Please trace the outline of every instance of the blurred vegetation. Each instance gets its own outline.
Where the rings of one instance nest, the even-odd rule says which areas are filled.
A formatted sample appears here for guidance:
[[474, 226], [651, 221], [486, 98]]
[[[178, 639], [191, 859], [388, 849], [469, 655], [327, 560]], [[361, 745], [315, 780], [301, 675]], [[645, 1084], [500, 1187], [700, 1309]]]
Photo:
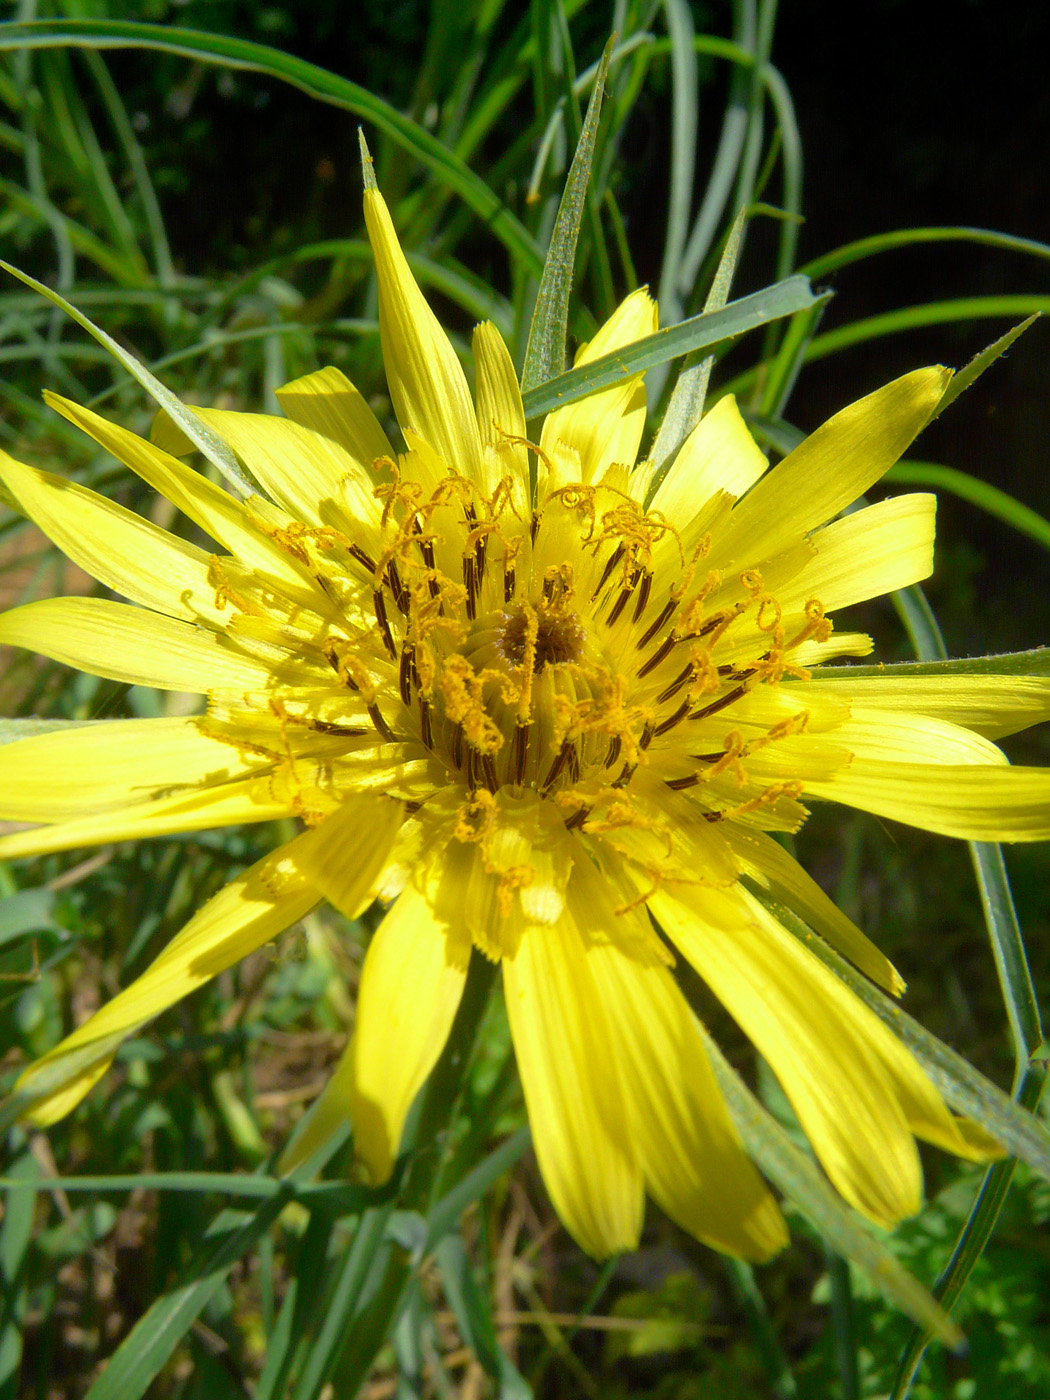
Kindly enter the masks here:
[[[496, 321], [521, 360], [542, 257], [589, 91], [585, 78], [613, 27], [619, 34], [579, 250], [571, 338], [584, 339], [629, 289], [648, 278], [672, 321], [703, 307], [730, 221], [742, 204], [756, 207], [735, 296], [796, 271], [798, 244], [841, 289], [824, 325], [808, 314], [719, 351], [714, 392], [734, 383], [759, 423], [806, 426], [917, 361], [913, 326], [929, 356], [960, 361], [1031, 312], [1047, 309], [1045, 245], [968, 237], [869, 249], [879, 269], [949, 262], [954, 285], [927, 295], [889, 270], [863, 280], [812, 227], [800, 230], [803, 149], [787, 80], [770, 65], [776, 6], [685, 4], [393, 0], [382, 7], [284, 3], [73, 0], [63, 6], [21, 4], [11, 19], [134, 19], [266, 44], [356, 82], [383, 110], [319, 100], [276, 76], [151, 48], [0, 50], [0, 231], [6, 258], [63, 292], [189, 402], [274, 408], [273, 388], [326, 362], [340, 366], [387, 419], [370, 260], [362, 234], [356, 124], [361, 120], [416, 275], [460, 346], [481, 317]], [[131, 1187], [11, 1194], [0, 1227], [0, 1400], [152, 1395], [168, 1400], [443, 1395], [627, 1396], [671, 1400], [888, 1395], [910, 1326], [798, 1221], [794, 1248], [755, 1274], [704, 1249], [650, 1208], [642, 1249], [600, 1269], [560, 1229], [530, 1158], [505, 1018], [492, 1000], [448, 1135], [417, 1153], [441, 1152], [440, 1197], [466, 1176], [464, 1231], [429, 1252], [417, 1215], [361, 1196], [344, 1146], [324, 1171], [333, 1193], [311, 1205], [236, 1200], [230, 1176], [206, 1190]], [[105, 1085], [48, 1135], [9, 1131], [8, 1177], [258, 1172], [284, 1141], [344, 1044], [369, 923], [352, 927], [327, 908], [166, 1015], [123, 1050]], [[0, 866], [0, 1004], [7, 1079], [140, 970], [208, 895], [274, 844], [275, 832], [251, 827]], [[910, 1012], [1003, 1086], [1013, 1070], [1003, 1008], [965, 847], [870, 819], [818, 810], [797, 843], [801, 859], [906, 973]], [[117, 365], [49, 305], [12, 281], [0, 287], [1, 443], [16, 456], [63, 471], [173, 529], [186, 526], [39, 400], [45, 384], [146, 432], [153, 408]], [[1019, 1168], [1002, 1218], [958, 1305], [969, 1354], [931, 1352], [911, 1394], [922, 1400], [1044, 1396], [1050, 1387], [1050, 1186]], [[1032, 523], [1023, 546], [978, 478], [974, 506], [950, 505], [930, 597], [954, 654], [1034, 644], [1045, 635], [1045, 541]], [[7, 653], [0, 676], [0, 712], [71, 719], [160, 714], [175, 698], [70, 673], [23, 653]], [[888, 1243], [927, 1286], [943, 1268], [980, 1185], [980, 1172], [927, 1154], [928, 1208]], [[91, 586], [19, 518], [0, 509], [0, 600], [5, 605]], [[1050, 984], [1047, 848], [1026, 846], [1007, 855], [1037, 991]], [[122, 1382], [104, 1368], [156, 1299], [172, 1301], [172, 1349]], [[377, 1329], [392, 1250], [404, 1246], [417, 1262], [389, 1340]], [[887, 661], [910, 653], [890, 607], [856, 610]], [[922, 444], [923, 453], [982, 478], [984, 467], [947, 435], [949, 413]], [[719, 1039], [779, 1114], [776, 1087], [725, 1018]], [[856, 189], [864, 164], [846, 149], [841, 168], [816, 164], [806, 190]], [[1045, 513], [1046, 491], [1009, 469], [991, 479]], [[963, 423], [996, 403], [998, 368], [959, 406]], [[1036, 733], [1007, 747], [1026, 762], [1050, 762], [1047, 738]], [[955, 244], [1004, 273], [971, 282]], [[780, 21], [789, 53], [810, 41], [790, 10]], [[908, 221], [891, 206], [880, 223], [842, 235], [882, 234]], [[660, 370], [651, 382], [657, 418], [671, 389]], [[925, 304], [978, 296], [984, 301], [931, 314]], [[882, 5], [885, 21], [900, 25], [916, 7]], [[989, 570], [989, 550], [1019, 566]], [[120, 1355], [146, 1350], [141, 1330]]]

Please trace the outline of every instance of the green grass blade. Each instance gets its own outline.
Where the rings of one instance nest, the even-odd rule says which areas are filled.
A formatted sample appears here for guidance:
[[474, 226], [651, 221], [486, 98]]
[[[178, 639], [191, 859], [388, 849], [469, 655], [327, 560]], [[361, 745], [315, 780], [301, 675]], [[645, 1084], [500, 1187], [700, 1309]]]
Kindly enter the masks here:
[[935, 1333], [949, 1345], [960, 1346], [963, 1335], [923, 1286], [904, 1269], [883, 1242], [876, 1238], [836, 1193], [808, 1155], [801, 1150], [734, 1071], [702, 1024], [700, 1028], [717, 1080], [745, 1148], [761, 1170], [811, 1224], [828, 1246], [862, 1270], [891, 1304]]
[[683, 307], [680, 292], [680, 270], [688, 234], [696, 167], [698, 91], [698, 71], [693, 16], [687, 0], [662, 0], [671, 46], [671, 100], [670, 193], [658, 294], [662, 316], [671, 321], [682, 319]]
[[1050, 311], [1050, 296], [1021, 294], [1011, 295], [960, 298], [903, 308], [857, 321], [815, 337], [806, 349], [804, 358], [807, 364], [856, 345], [889, 335], [929, 326], [1001, 317], [1030, 316]]
[[[707, 356], [704, 360], [683, 370], [677, 381], [652, 449], [654, 470], [651, 488], [654, 493], [682, 444], [700, 421], [714, 360], [714, 356]], [[743, 208], [737, 215], [729, 231], [714, 279], [703, 308], [703, 314], [710, 314], [725, 308], [740, 251], [747, 213]]]
[[901, 229], [867, 237], [842, 246], [805, 264], [800, 270], [815, 279], [823, 277], [847, 265], [881, 253], [919, 244], [963, 241], [1024, 253], [1050, 260], [1050, 244], [990, 230], [965, 226], [944, 226]]
[[17, 1156], [11, 1166], [12, 1175], [24, 1188], [5, 1207], [0, 1233], [0, 1400], [15, 1400], [19, 1393], [19, 1370], [22, 1354], [22, 1326], [27, 1305], [27, 1284], [24, 1274], [27, 1253], [32, 1233], [36, 1202], [36, 1188], [39, 1184], [40, 1168], [31, 1152], [27, 1150]]
[[458, 1234], [449, 1234], [442, 1239], [435, 1250], [435, 1258], [442, 1277], [445, 1293], [454, 1314], [463, 1339], [487, 1374], [497, 1383], [500, 1400], [531, 1400], [532, 1392], [524, 1379], [499, 1345], [488, 1301], [475, 1280], [469, 1255], [462, 1239]]
[[521, 382], [524, 392], [561, 374], [564, 367], [569, 305], [572, 287], [577, 243], [584, 209], [600, 114], [603, 89], [612, 44], [606, 47], [585, 117], [581, 134], [562, 196], [541, 278], [531, 322]]
[[772, 1395], [778, 1400], [792, 1400], [798, 1393], [798, 1387], [786, 1356], [780, 1344], [764, 1298], [758, 1286], [752, 1266], [742, 1260], [727, 1257], [722, 1263], [736, 1297], [744, 1313], [757, 1352], [769, 1380]]
[[514, 1166], [531, 1144], [530, 1130], [527, 1126], [518, 1130], [468, 1173], [431, 1209], [427, 1222], [428, 1229], [426, 1247], [429, 1252], [447, 1234], [458, 1229], [460, 1216], [502, 1176]]
[[89, 333], [151, 396], [160, 408], [164, 409], [194, 444], [230, 483], [246, 494], [251, 494], [254, 489], [245, 476], [231, 451], [218, 435], [201, 420], [134, 357], [80, 311], [54, 290], [0, 259], [0, 267], [44, 297]]
[[247, 1218], [243, 1212], [223, 1211], [214, 1223], [207, 1237], [219, 1236], [215, 1245], [207, 1251], [186, 1283], [156, 1300], [114, 1353], [99, 1379], [92, 1386], [84, 1400], [139, 1400], [209, 1301], [223, 1286], [227, 1273], [255, 1244], [283, 1210], [288, 1198], [277, 1194]]
[[514, 257], [535, 270], [542, 268], [543, 254], [529, 233], [486, 184], [429, 132], [360, 86], [318, 66], [268, 46], [222, 34], [130, 21], [65, 19], [0, 25], [0, 50], [71, 46], [98, 49], [137, 47], [151, 49], [237, 69], [258, 72], [288, 83], [318, 100], [354, 113], [377, 127], [438, 176], [464, 200]]
[[1050, 549], [1050, 521], [1006, 492], [963, 471], [934, 463], [906, 459], [899, 462], [887, 472], [883, 480], [898, 485], [930, 487], [948, 492], [978, 507], [986, 513], [1024, 534], [1045, 548]]
[[1025, 651], [967, 658], [956, 658], [927, 662], [903, 662], [880, 665], [831, 665], [813, 669], [822, 681], [865, 679], [882, 676], [991, 675], [1042, 676], [1050, 675], [1050, 647], [1041, 647]]
[[526, 418], [530, 419], [586, 396], [630, 376], [695, 351], [713, 348], [756, 328], [815, 304], [817, 299], [805, 277], [795, 276], [728, 304], [720, 312], [701, 314], [660, 330], [620, 350], [562, 374], [523, 393]]

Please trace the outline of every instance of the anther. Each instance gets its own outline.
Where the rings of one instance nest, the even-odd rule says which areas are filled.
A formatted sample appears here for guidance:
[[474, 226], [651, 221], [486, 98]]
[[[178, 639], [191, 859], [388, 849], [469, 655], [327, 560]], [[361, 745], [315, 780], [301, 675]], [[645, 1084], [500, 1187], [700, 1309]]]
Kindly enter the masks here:
[[606, 564], [597, 586], [591, 596], [591, 601], [595, 600], [599, 595], [608, 581], [616, 567], [624, 557], [625, 547], [621, 542], [613, 552]]
[[476, 617], [477, 585], [477, 565], [476, 556], [470, 555], [463, 558], [462, 567], [464, 583], [466, 590], [466, 608], [468, 619], [473, 621]]
[[409, 595], [402, 582], [395, 562], [391, 560], [387, 567], [387, 575], [392, 595], [396, 605], [401, 613], [407, 617], [409, 609]]
[[393, 640], [386, 613], [385, 597], [381, 589], [373, 589], [373, 600], [375, 615], [387, 650], [392, 659], [397, 657], [397, 650]]
[[610, 739], [604, 762], [604, 767], [611, 768], [619, 757], [622, 746], [622, 741], [620, 735], [613, 735]]
[[665, 606], [636, 643], [636, 649], [643, 650], [657, 634], [674, 613], [679, 604], [675, 600], [671, 600]]
[[591, 809], [587, 807], [581, 807], [574, 812], [570, 817], [566, 819], [564, 825], [567, 830], [573, 830], [581, 828], [589, 815]]
[[679, 707], [672, 716], [663, 721], [655, 727], [654, 734], [659, 736], [667, 732], [673, 728], [685, 718], [689, 710], [689, 701], [685, 700]]
[[665, 785], [672, 790], [679, 791], [684, 790], [697, 785], [700, 783], [700, 775], [695, 773], [684, 777], [669, 780], [665, 780]]
[[649, 600], [653, 577], [652, 573], [647, 570], [642, 575], [638, 598], [635, 604], [632, 621], [637, 622], [644, 612]]
[[669, 633], [657, 649], [637, 671], [638, 678], [643, 678], [655, 669], [668, 655], [676, 644], [676, 638], [673, 633]]
[[515, 588], [515, 568], [504, 566], [504, 602], [507, 603], [511, 602], [514, 596]]
[[411, 702], [411, 694], [412, 676], [414, 661], [414, 646], [406, 641], [401, 650], [399, 672], [399, 690], [403, 702], [407, 707]]
[[574, 748], [570, 741], [565, 740], [550, 767], [542, 786], [542, 790], [546, 791], [554, 784], [566, 767], [570, 764], [571, 758], [575, 752]]
[[377, 705], [373, 702], [367, 706], [369, 716], [377, 732], [388, 742], [395, 742], [395, 736], [388, 726]]
[[365, 569], [368, 574], [374, 577], [376, 570], [376, 564], [364, 550], [356, 544], [350, 546], [349, 553]]
[[515, 728], [510, 760], [510, 780], [513, 785], [519, 786], [523, 784], [525, 776], [528, 751], [530, 724], [517, 724]]
[[488, 753], [482, 753], [480, 757], [484, 784], [490, 793], [495, 794], [498, 790], [499, 784], [492, 756]]
[[693, 668], [691, 664], [686, 666], [669, 686], [656, 697], [656, 704], [666, 703], [683, 687], [693, 674]]
[[418, 705], [420, 721], [421, 741], [425, 747], [429, 749], [433, 747], [433, 741], [429, 702], [422, 696], [418, 696]]
[[462, 724], [458, 722], [453, 727], [450, 745], [450, 751], [453, 763], [456, 768], [463, 768], [463, 749], [464, 733]]
[[746, 693], [747, 689], [746, 684], [739, 684], [721, 698], [694, 712], [688, 717], [692, 720], [700, 720], [715, 714], [732, 704]]

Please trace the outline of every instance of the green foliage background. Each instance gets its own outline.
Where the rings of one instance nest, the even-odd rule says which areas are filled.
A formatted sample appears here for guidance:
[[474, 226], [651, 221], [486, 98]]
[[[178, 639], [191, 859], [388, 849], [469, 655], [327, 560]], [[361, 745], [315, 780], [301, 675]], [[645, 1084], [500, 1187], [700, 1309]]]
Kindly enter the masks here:
[[[580, 245], [569, 337], [583, 340], [630, 287], [649, 279], [672, 321], [701, 310], [735, 209], [757, 202], [733, 294], [750, 292], [799, 267], [838, 292], [831, 306], [719, 348], [712, 385], [734, 388], [774, 443], [925, 358], [959, 364], [1023, 317], [1050, 307], [1032, 189], [987, 218], [961, 193], [1009, 133], [968, 121], [954, 156], [950, 129], [924, 147], [907, 123], [906, 81], [865, 105], [848, 47], [813, 2], [777, 12], [772, 4], [580, 4], [402, 0], [349, 15], [345, 3], [24, 4], [8, 17], [147, 21], [267, 44], [352, 80], [387, 107], [347, 111], [267, 75], [153, 49], [0, 49], [0, 234], [4, 257], [59, 289], [191, 402], [271, 408], [274, 386], [327, 362], [337, 363], [388, 416], [360, 209], [359, 118], [417, 275], [455, 335], [491, 316], [523, 357], [538, 273], [589, 89], [572, 86], [615, 27], [632, 52], [613, 68]], [[897, 1367], [912, 1327], [798, 1219], [794, 1248], [756, 1273], [705, 1251], [651, 1209], [641, 1250], [599, 1270], [561, 1232], [527, 1152], [524, 1111], [499, 1000], [491, 1000], [462, 1084], [446, 1060], [404, 1174], [385, 1195], [355, 1186], [346, 1145], [296, 1200], [272, 1194], [265, 1171], [344, 1043], [369, 922], [352, 927], [327, 910], [157, 1022], [74, 1116], [45, 1136], [8, 1129], [8, 1178], [129, 1176], [91, 1189], [12, 1191], [0, 1227], [0, 1400], [150, 1395], [181, 1400], [369, 1395], [650, 1396], [657, 1400], [903, 1395]], [[143, 966], [210, 893], [286, 834], [252, 827], [0, 867], [0, 1004], [7, 1080]], [[944, 496], [938, 571], [928, 592], [954, 654], [1039, 644], [1046, 633], [1047, 394], [1039, 326], [922, 440]], [[871, 820], [817, 812], [799, 839], [799, 856], [907, 974], [910, 1013], [1007, 1088], [1014, 1068], [1003, 1005], [965, 847]], [[932, 1349], [911, 1393], [924, 1400], [1043, 1396], [1050, 1384], [1050, 1186], [1021, 1166], [996, 1229], [955, 1309], [971, 1343], [966, 1357]], [[1, 442], [16, 455], [66, 471], [172, 528], [176, 521], [39, 402], [45, 383], [145, 431], [152, 406], [100, 349], [28, 290], [0, 287]], [[0, 713], [73, 718], [160, 714], [158, 696], [8, 654], [0, 675]], [[888, 1244], [927, 1287], [939, 1276], [979, 1189], [982, 1174], [930, 1153], [927, 1209]], [[0, 588], [5, 605], [86, 585], [19, 518], [0, 509]], [[1047, 848], [1023, 847], [1007, 856], [1037, 992], [1050, 984]], [[873, 5], [870, 56], [912, 39], [920, 73], [937, 6]], [[712, 1027], [774, 1114], [788, 1117], [773, 1080], [726, 1021]], [[872, 607], [857, 611], [887, 661], [912, 654], [897, 615]], [[1040, 733], [1014, 741], [1012, 757], [1046, 764], [1050, 747]], [[456, 1101], [448, 1128], [427, 1130], [442, 1097]], [[922, 464], [901, 465], [887, 484], [924, 480]], [[709, 235], [692, 249], [689, 232], [706, 209]], [[666, 407], [670, 381], [655, 372], [656, 410]], [[815, 72], [830, 63], [840, 81], [817, 89]], [[795, 76], [812, 103], [795, 121]], [[1037, 37], [1019, 22], [1016, 45], [1031, 50]], [[959, 226], [1001, 224], [1012, 239]], [[856, 256], [833, 249], [873, 234]], [[935, 238], [907, 228], [951, 224]], [[817, 34], [834, 61], [812, 55]]]

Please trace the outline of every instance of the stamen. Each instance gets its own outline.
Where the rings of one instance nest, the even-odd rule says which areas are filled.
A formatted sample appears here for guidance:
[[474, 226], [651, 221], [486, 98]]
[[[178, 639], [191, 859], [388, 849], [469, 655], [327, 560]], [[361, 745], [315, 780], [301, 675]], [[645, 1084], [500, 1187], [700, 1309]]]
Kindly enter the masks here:
[[698, 720], [706, 718], [719, 712], [743, 697], [747, 690], [746, 684], [740, 684], [732, 689], [724, 696], [699, 710], [694, 712], [688, 717], [692, 720]]
[[390, 628], [386, 613], [385, 596], [381, 589], [375, 588], [373, 592], [373, 600], [375, 615], [387, 650], [392, 659], [397, 657], [397, 651]]
[[530, 724], [516, 724], [510, 759], [510, 780], [513, 785], [521, 786], [524, 781], [526, 769], [530, 728]]
[[693, 668], [691, 664], [686, 666], [669, 686], [656, 697], [656, 704], [666, 703], [685, 685], [692, 675]]
[[642, 576], [639, 595], [636, 601], [632, 620], [637, 623], [644, 612], [649, 600], [653, 577], [652, 573], [646, 569]]
[[684, 790], [699, 784], [701, 780], [700, 775], [695, 773], [684, 777], [669, 780], [665, 780], [665, 785], [671, 789], [677, 791]]
[[473, 621], [476, 617], [477, 585], [478, 583], [476, 570], [477, 566], [476, 556], [471, 555], [463, 558], [462, 563], [463, 576], [466, 589], [466, 611], [469, 620]]
[[463, 768], [463, 750], [464, 732], [462, 723], [458, 722], [453, 727], [450, 745], [450, 752], [453, 764], [457, 768]]
[[495, 794], [499, 788], [499, 784], [492, 755], [486, 752], [481, 754], [481, 763], [482, 773], [485, 785], [489, 792]]
[[614, 550], [606, 564], [597, 586], [591, 596], [592, 603], [599, 596], [614, 570], [623, 558], [625, 553], [625, 546], [621, 543]]
[[611, 768], [619, 757], [622, 746], [622, 741], [619, 734], [611, 736], [604, 762], [605, 768]]
[[370, 576], [374, 577], [376, 570], [376, 564], [367, 553], [358, 544], [352, 544], [348, 552], [356, 561], [360, 563]]
[[508, 567], [505, 563], [504, 570], [504, 602], [507, 603], [511, 602], [514, 596], [515, 588], [515, 570], [513, 566]]
[[567, 830], [575, 830], [581, 828], [590, 814], [591, 809], [587, 807], [581, 807], [574, 812], [570, 817], [565, 820], [564, 825]]
[[430, 703], [422, 696], [418, 696], [418, 705], [420, 721], [421, 741], [426, 748], [431, 749], [433, 745], [433, 739], [430, 712]]
[[[562, 744], [560, 750], [552, 763], [542, 786], [543, 791], [548, 790], [560, 776], [566, 767], [570, 764], [571, 756], [575, 755], [574, 745], [566, 739]], [[578, 770], [578, 756], [576, 756], [577, 766]]]
[[643, 678], [655, 669], [668, 655], [675, 646], [677, 639], [673, 633], [669, 633], [654, 653], [636, 672], [639, 679]]
[[368, 713], [377, 732], [388, 742], [395, 742], [395, 736], [388, 726], [377, 705], [373, 702], [367, 706]]
[[407, 707], [411, 702], [411, 695], [412, 675], [414, 664], [414, 647], [412, 643], [407, 642], [402, 645], [399, 669], [399, 690], [403, 702]]
[[673, 728], [685, 718], [689, 710], [690, 700], [686, 699], [673, 714], [673, 715], [656, 726], [654, 732], [654, 736], [659, 736], [667, 732]]
[[635, 570], [628, 583], [621, 591], [609, 615], [605, 620], [607, 626], [613, 626], [618, 620], [637, 585], [641, 571]]
[[387, 567], [387, 575], [390, 588], [395, 604], [404, 617], [408, 615], [410, 598], [408, 591], [400, 579], [400, 575], [394, 560], [390, 560]]
[[675, 611], [678, 605], [677, 601], [672, 599], [665, 606], [636, 643], [636, 649], [643, 650], [657, 634]]

